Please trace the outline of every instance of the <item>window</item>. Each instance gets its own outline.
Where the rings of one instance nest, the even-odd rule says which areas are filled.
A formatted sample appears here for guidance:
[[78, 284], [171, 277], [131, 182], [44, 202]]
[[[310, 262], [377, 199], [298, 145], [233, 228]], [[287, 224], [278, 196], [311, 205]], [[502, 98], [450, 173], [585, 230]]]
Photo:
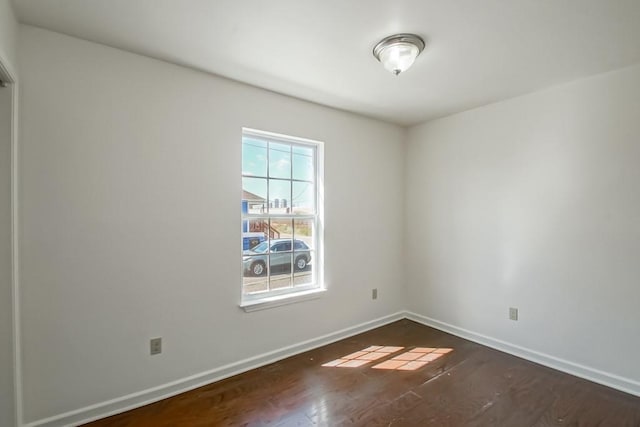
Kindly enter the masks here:
[[313, 141], [247, 129], [243, 129], [242, 150], [242, 306], [249, 306], [269, 300], [284, 300], [290, 297], [308, 295], [322, 288], [322, 227], [321, 220], [322, 202], [319, 196], [321, 185], [321, 144]]

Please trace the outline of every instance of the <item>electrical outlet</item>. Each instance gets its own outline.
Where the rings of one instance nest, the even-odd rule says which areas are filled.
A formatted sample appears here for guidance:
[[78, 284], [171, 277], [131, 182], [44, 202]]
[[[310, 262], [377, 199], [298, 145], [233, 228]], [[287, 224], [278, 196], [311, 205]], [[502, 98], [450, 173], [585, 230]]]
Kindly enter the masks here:
[[375, 300], [376, 300], [378, 296], [378, 292], [377, 288], [373, 288], [372, 291], [372, 299]]
[[156, 338], [152, 338], [150, 341], [150, 354], [153, 355], [160, 354], [162, 351], [162, 339], [163, 338], [160, 337]]
[[509, 310], [509, 319], [512, 320], [517, 321], [518, 319], [518, 309], [516, 308], [510, 307]]

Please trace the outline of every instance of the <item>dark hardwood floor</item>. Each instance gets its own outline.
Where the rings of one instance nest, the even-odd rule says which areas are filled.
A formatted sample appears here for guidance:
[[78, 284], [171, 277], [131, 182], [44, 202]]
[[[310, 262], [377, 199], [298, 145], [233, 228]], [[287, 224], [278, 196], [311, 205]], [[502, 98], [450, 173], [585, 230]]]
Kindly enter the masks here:
[[[88, 424], [92, 426], [313, 426], [529, 426], [640, 426], [640, 398], [583, 380], [491, 349], [407, 320], [402, 320], [391, 324], [144, 407]], [[395, 346], [403, 349], [383, 348], [379, 346]]]

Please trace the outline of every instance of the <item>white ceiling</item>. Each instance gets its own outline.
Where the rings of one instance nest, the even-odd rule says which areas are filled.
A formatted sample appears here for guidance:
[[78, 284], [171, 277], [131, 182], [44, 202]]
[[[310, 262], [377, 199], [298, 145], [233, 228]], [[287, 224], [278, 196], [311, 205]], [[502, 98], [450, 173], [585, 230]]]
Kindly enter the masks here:
[[[195, 68], [303, 99], [405, 125], [412, 124], [590, 75], [640, 62], [640, 0], [130, 0], [14, 0], [15, 8], [21, 22]], [[384, 70], [371, 54], [372, 47], [383, 37], [398, 32], [415, 32], [427, 40], [427, 47], [411, 69], [397, 77]]]

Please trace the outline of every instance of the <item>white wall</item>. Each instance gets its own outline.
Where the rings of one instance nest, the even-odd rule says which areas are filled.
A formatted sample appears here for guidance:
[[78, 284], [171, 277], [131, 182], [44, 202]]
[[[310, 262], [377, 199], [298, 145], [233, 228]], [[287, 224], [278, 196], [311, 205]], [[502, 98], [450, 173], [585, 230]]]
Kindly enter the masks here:
[[0, 426], [10, 426], [14, 424], [13, 354], [12, 299], [11, 249], [12, 245], [11, 234], [11, 101], [11, 88], [0, 88]]
[[0, 61], [7, 67], [14, 69], [16, 64], [16, 43], [18, 27], [10, 0], [0, 0]]
[[[640, 65], [465, 112], [411, 128], [408, 135], [407, 174], [408, 305], [412, 311], [442, 322], [619, 376], [640, 392], [640, 341], [638, 337], [640, 289], [640, 142]], [[508, 321], [509, 306], [520, 308], [519, 322]]]
[[[12, 302], [11, 247], [11, 102], [11, 88], [0, 88], [0, 426], [14, 426], [14, 398], [13, 377], [14, 373], [13, 352]], [[0, 63], [2, 67], [12, 73], [12, 77], [16, 78], [16, 65], [15, 48], [17, 28], [17, 23], [9, 0], [0, 0]]]
[[[21, 27], [19, 50], [21, 76], [20, 207], [20, 238], [25, 421], [33, 421], [152, 387], [389, 314], [404, 308], [402, 261], [404, 130], [395, 126], [315, 105], [155, 60], [31, 27]], [[240, 290], [239, 260], [241, 168], [241, 130], [243, 126], [325, 141], [326, 281], [329, 291], [320, 299], [247, 314], [237, 307]], [[148, 339], [162, 335], [165, 349], [161, 356], [148, 357]], [[379, 300], [371, 301], [369, 289], [379, 288]]]

